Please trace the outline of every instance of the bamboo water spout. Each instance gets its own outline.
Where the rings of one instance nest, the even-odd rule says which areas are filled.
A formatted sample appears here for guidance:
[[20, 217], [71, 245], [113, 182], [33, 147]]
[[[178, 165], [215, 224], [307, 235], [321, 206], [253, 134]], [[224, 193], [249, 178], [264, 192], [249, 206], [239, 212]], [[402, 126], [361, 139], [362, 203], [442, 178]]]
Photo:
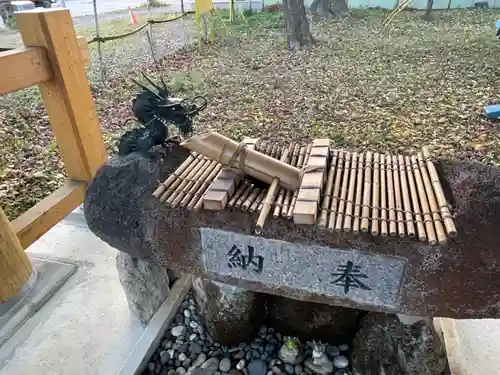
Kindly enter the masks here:
[[213, 132], [192, 136], [180, 145], [201, 154], [226, 166], [242, 169], [244, 173], [266, 183], [271, 184], [274, 177], [278, 178], [282, 187], [292, 190], [298, 189], [300, 185], [300, 170], [292, 166], [272, 157], [248, 148], [224, 136]]

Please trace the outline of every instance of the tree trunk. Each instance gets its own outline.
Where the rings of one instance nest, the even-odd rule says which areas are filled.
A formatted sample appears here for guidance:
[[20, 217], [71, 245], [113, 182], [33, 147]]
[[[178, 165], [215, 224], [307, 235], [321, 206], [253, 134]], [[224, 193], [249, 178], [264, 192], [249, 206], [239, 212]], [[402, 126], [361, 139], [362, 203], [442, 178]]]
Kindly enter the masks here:
[[310, 31], [309, 24], [307, 19], [303, 0], [284, 0], [283, 5], [285, 21], [285, 26], [287, 35], [288, 45], [291, 50], [296, 50], [300, 48], [309, 48], [314, 42], [313, 38]]
[[335, 15], [337, 17], [341, 16], [347, 9], [347, 6], [345, 0], [314, 0], [309, 9], [312, 15], [318, 18], [330, 18], [331, 15]]
[[313, 16], [319, 18], [327, 18], [327, 19], [331, 16], [332, 0], [314, 0], [310, 7], [310, 11]]
[[423, 15], [424, 20], [431, 20], [431, 14], [434, 0], [427, 0], [427, 4], [426, 9], [424, 16]]

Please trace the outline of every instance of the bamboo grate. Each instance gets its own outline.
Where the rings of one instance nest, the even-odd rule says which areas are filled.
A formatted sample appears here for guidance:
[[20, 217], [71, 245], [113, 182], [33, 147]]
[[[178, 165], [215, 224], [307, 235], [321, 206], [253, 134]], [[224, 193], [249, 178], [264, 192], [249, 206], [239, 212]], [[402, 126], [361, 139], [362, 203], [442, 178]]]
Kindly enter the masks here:
[[[406, 156], [368, 152], [360, 153], [334, 149], [328, 146], [326, 168], [322, 167], [320, 193], [314, 190], [315, 201], [302, 201], [307, 173], [303, 176], [301, 188], [294, 191], [283, 189], [275, 181], [270, 185], [257, 185], [245, 178], [238, 180], [228, 193], [224, 208], [237, 209], [259, 215], [255, 232], [260, 233], [268, 216], [286, 218], [300, 224], [308, 224], [336, 232], [370, 233], [374, 236], [408, 236], [433, 245], [446, 243], [448, 237], [454, 237], [457, 233], [452, 217], [451, 210], [446, 200], [439, 177], [429, 152], [425, 146], [418, 154]], [[226, 172], [222, 165], [201, 155], [191, 154], [179, 168], [162, 183], [153, 194], [161, 202], [173, 207], [182, 207], [191, 210], [204, 209], [204, 198], [212, 183], [220, 185], [220, 181]], [[294, 143], [284, 146], [258, 140], [254, 149], [298, 168], [308, 168], [313, 159], [318, 159], [318, 151], [325, 148], [324, 140], [317, 140], [305, 145]], [[314, 211], [306, 221], [297, 212], [301, 211], [299, 204], [313, 204]]]

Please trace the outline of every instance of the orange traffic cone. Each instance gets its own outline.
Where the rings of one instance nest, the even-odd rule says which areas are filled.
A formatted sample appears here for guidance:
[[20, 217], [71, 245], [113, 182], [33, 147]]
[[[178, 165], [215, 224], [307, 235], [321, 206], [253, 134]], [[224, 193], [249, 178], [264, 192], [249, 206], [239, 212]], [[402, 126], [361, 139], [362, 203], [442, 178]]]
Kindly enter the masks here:
[[128, 8], [130, 17], [130, 21], [132, 25], [136, 25], [137, 24], [137, 20], [135, 15], [130, 7]]

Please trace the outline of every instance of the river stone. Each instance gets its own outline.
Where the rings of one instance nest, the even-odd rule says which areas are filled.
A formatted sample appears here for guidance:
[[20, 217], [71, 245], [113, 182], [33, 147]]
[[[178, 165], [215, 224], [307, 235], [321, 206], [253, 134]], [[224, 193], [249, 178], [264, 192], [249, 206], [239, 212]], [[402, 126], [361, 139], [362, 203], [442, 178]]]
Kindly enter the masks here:
[[214, 340], [222, 344], [231, 346], [236, 345], [243, 341], [249, 341], [256, 335], [265, 316], [264, 300], [263, 295], [240, 288], [217, 282], [215, 282], [203, 277], [197, 277], [193, 283], [193, 294], [196, 300], [207, 329]]
[[248, 375], [266, 375], [268, 369], [267, 368], [267, 364], [265, 361], [259, 360], [254, 360], [249, 363], [247, 367]]
[[348, 359], [345, 356], [341, 355], [334, 357], [333, 362], [334, 366], [338, 369], [343, 369], [348, 367], [349, 363]]
[[201, 366], [201, 368], [206, 369], [208, 369], [216, 371], [219, 369], [219, 365], [220, 361], [218, 358], [210, 358], [204, 362]]
[[207, 358], [206, 354], [202, 352], [203, 353], [200, 353], [192, 363], [190, 369], [198, 368], [199, 367], [205, 362]]
[[356, 332], [358, 319], [361, 313], [361, 310], [302, 301], [276, 296], [267, 295], [267, 304], [269, 324], [282, 334], [289, 336], [296, 336], [305, 341], [310, 340], [319, 340], [327, 342], [348, 340]]
[[219, 369], [221, 372], [228, 373], [231, 368], [231, 360], [228, 358], [224, 358], [220, 361], [219, 365]]
[[[355, 373], [366, 375], [378, 375], [384, 371], [385, 375], [430, 375], [441, 374], [446, 366], [446, 354], [445, 349], [432, 324], [432, 319], [424, 319], [411, 324], [403, 324], [396, 315], [380, 313], [369, 313], [360, 321], [360, 328], [352, 342], [352, 367]], [[379, 369], [382, 364], [383, 370]]]
[[146, 325], [154, 314], [158, 308], [170, 293], [169, 280], [166, 268], [160, 266], [140, 259], [131, 257], [130, 255], [119, 251], [116, 256], [116, 265], [120, 282], [124, 290], [129, 307], [132, 313], [142, 324]]

